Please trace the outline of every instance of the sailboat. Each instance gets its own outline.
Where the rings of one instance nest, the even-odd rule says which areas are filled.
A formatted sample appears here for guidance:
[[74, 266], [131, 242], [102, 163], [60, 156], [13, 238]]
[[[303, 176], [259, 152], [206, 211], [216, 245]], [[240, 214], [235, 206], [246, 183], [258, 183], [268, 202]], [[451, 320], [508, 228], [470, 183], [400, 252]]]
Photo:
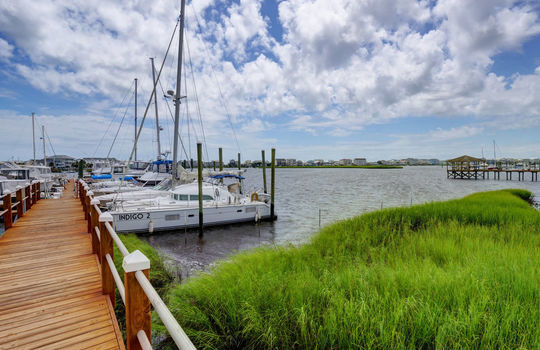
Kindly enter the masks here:
[[[182, 0], [181, 5], [177, 70], [176, 93], [172, 91], [168, 92], [175, 102], [174, 137], [173, 159], [171, 164], [173, 185], [171, 190], [167, 191], [167, 196], [159, 196], [149, 199], [121, 202], [109, 212], [113, 217], [113, 224], [116, 232], [148, 232], [195, 227], [200, 225], [199, 199], [202, 199], [203, 225], [219, 225], [265, 219], [270, 217], [270, 206], [266, 201], [260, 200], [257, 191], [250, 195], [240, 192], [242, 176], [238, 175], [218, 175], [219, 180], [211, 177], [202, 183], [193, 182], [186, 184], [176, 185], [180, 179], [178, 159], [178, 137], [181, 91], [181, 78], [185, 8], [185, 0]], [[225, 177], [233, 178], [239, 182], [227, 186], [220, 180]], [[157, 93], [155, 80], [153, 94]]]

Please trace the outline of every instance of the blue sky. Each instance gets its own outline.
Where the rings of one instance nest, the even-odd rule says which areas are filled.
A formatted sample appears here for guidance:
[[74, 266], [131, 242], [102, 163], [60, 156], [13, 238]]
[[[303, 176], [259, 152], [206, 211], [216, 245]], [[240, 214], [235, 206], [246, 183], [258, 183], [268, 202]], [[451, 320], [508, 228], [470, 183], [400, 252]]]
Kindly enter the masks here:
[[[226, 159], [236, 158], [237, 151], [246, 159], [259, 159], [261, 149], [276, 148], [279, 157], [304, 159], [367, 157], [370, 161], [411, 157], [444, 159], [464, 154], [491, 156], [494, 139], [500, 156], [540, 158], [540, 8], [535, 1], [499, 0], [479, 3], [462, 0], [423, 1], [355, 0], [228, 1], [194, 0], [187, 4], [184, 63], [186, 98], [182, 111], [182, 157], [195, 157], [195, 140], [206, 142], [205, 159], [216, 159], [218, 147], [224, 147]], [[154, 2], [62, 1], [4, 1], [0, 6], [0, 128], [5, 136], [0, 143], [0, 159], [28, 159], [32, 157], [31, 112], [36, 112], [38, 125], [44, 125], [51, 143], [46, 152], [76, 156], [106, 156], [118, 129], [118, 136], [110, 155], [127, 159], [133, 143], [133, 78], [139, 78], [138, 108], [140, 121], [151, 91], [150, 56], [160, 66], [178, 14], [179, 1], [163, 0]], [[138, 148], [139, 158], [150, 159], [156, 156], [155, 108], [151, 103]], [[162, 149], [172, 150], [172, 119], [163, 92], [159, 91], [158, 109], [160, 117]], [[164, 90], [174, 89], [177, 42], [175, 38], [160, 80]]]

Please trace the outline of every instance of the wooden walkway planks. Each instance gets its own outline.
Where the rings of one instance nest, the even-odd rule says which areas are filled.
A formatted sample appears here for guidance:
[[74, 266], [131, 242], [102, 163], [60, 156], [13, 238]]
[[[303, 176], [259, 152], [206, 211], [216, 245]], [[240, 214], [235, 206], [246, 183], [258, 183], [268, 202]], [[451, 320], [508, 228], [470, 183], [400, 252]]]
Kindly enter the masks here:
[[125, 349], [110, 299], [102, 294], [101, 283], [101, 275], [96, 256], [92, 254], [91, 237], [87, 232], [87, 226], [79, 199], [73, 198], [73, 181], [67, 187], [62, 198], [55, 200], [40, 200], [0, 238], [0, 325], [0, 349]]

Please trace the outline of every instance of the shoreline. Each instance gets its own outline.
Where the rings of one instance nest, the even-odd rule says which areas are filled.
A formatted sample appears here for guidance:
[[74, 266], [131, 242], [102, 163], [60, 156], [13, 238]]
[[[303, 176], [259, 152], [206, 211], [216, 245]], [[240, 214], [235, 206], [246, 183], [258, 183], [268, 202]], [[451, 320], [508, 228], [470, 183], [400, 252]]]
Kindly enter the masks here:
[[[416, 331], [423, 328], [426, 333], [423, 345], [447, 347], [451, 344], [478, 344], [466, 335], [475, 332], [491, 346], [508, 347], [521, 344], [534, 345], [534, 331], [515, 330], [514, 318], [507, 319], [504, 313], [487, 314], [479, 308], [474, 317], [486, 319], [478, 324], [470, 322], [467, 310], [482, 304], [484, 295], [492, 295], [494, 306], [502, 312], [513, 305], [505, 305], [504, 295], [511, 296], [531, 310], [535, 301], [523, 296], [510, 284], [501, 292], [488, 286], [504, 277], [522, 280], [522, 273], [498, 276], [498, 269], [514, 264], [527, 271], [540, 260], [540, 253], [531, 250], [540, 221], [540, 215], [524, 201], [530, 199], [531, 193], [522, 189], [475, 193], [462, 199], [380, 210], [335, 223], [321, 229], [308, 244], [297, 247], [262, 247], [235, 254], [225, 261], [220, 261], [211, 270], [174, 287], [169, 299], [180, 323], [198, 346], [228, 348], [236, 346], [266, 347], [270, 346], [310, 348], [315, 344], [319, 347], [347, 347], [353, 344], [370, 344], [382, 347], [410, 346], [417, 344]], [[410, 321], [393, 323], [387, 320], [398, 319], [411, 296], [421, 303], [406, 313]], [[398, 338], [378, 334], [378, 327], [372, 328], [373, 319], [385, 323], [384, 329], [394, 328]], [[510, 334], [518, 334], [519, 341], [502, 337], [488, 325], [493, 322]], [[471, 280], [458, 279], [463, 268], [482, 280], [485, 285], [477, 285]], [[466, 329], [456, 333], [440, 333], [455, 322], [461, 322]], [[538, 293], [538, 284], [534, 279], [526, 284], [532, 293]], [[534, 320], [540, 318], [523, 311], [519, 318]], [[401, 293], [395, 284], [398, 275], [406, 288]], [[436, 323], [425, 323], [424, 316], [434, 313]], [[338, 327], [326, 323], [329, 318], [341, 322]], [[497, 254], [509, 255], [505, 261], [496, 260]], [[362, 304], [370, 310], [367, 315], [359, 311]], [[349, 313], [342, 308], [347, 305], [356, 311]], [[512, 237], [510, 243], [496, 237]], [[387, 299], [383, 296], [398, 293], [393, 299]], [[457, 293], [458, 300], [449, 299], [452, 293]], [[466, 244], [459, 250], [456, 244]], [[211, 324], [203, 320], [215, 319]], [[521, 232], [534, 232], [526, 236]]]

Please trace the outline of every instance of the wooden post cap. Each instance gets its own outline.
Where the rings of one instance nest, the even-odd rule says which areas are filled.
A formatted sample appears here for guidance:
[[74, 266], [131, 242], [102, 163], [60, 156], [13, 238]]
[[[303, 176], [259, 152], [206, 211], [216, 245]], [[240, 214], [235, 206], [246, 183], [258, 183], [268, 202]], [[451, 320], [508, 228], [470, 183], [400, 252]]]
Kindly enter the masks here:
[[91, 196], [94, 195], [93, 191], [89, 190], [91, 191], [89, 191], [85, 194], [87, 194], [87, 196]]
[[25, 182], [25, 187], [32, 185], [31, 184], [27, 182], [26, 184]]
[[33, 184], [39, 183], [39, 181], [37, 180], [33, 180], [32, 183]]
[[136, 250], [124, 257], [122, 265], [124, 272], [128, 273], [142, 270], [146, 270], [150, 268], [150, 261], [143, 253], [138, 250]]
[[16, 190], [19, 190], [23, 188], [24, 187], [22, 187], [18, 185], [16, 186]]
[[98, 205], [100, 204], [100, 200], [95, 198], [93, 198], [92, 200], [91, 198], [90, 205]]
[[13, 193], [9, 190], [5, 190], [3, 193], [5, 195]]
[[99, 217], [99, 222], [112, 222], [113, 220], [113, 218], [111, 214], [106, 212], [104, 213], [102, 213]]

